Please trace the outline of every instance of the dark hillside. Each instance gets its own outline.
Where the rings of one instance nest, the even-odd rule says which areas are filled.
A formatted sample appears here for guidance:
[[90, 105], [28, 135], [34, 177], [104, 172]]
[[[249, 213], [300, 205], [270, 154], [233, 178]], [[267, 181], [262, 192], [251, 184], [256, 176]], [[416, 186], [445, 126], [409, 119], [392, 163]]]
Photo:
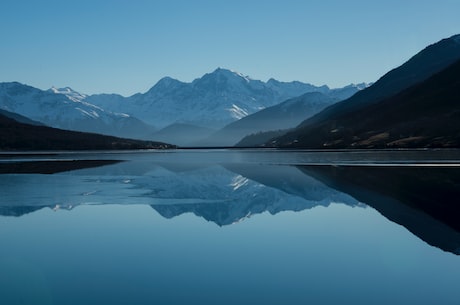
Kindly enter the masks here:
[[311, 125], [298, 127], [293, 131], [277, 139], [276, 146], [287, 147], [322, 148], [393, 148], [406, 147], [410, 148], [433, 147], [460, 147], [460, 60], [426, 80], [403, 91], [391, 97], [378, 102], [365, 105], [356, 110], [337, 114], [326, 120]]
[[172, 148], [171, 145], [158, 142], [142, 141], [126, 139], [89, 133], [69, 131], [42, 126], [36, 126], [19, 122], [13, 119], [0, 114], [0, 150], [90, 150], [125, 149], [144, 149], [167, 148]]
[[300, 127], [308, 126], [326, 120], [333, 119], [346, 113], [357, 110], [367, 105], [378, 102], [427, 79], [434, 74], [443, 70], [453, 63], [460, 59], [460, 35], [455, 35], [425, 48], [399, 67], [394, 69], [387, 73], [371, 86], [357, 93], [348, 99], [331, 106], [309, 119], [301, 123]]

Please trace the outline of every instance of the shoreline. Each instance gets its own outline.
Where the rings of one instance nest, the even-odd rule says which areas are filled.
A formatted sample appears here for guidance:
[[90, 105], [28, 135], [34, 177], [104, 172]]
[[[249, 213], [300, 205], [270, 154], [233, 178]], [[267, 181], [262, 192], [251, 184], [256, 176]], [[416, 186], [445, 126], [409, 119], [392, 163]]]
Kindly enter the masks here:
[[117, 163], [124, 162], [121, 160], [55, 160], [51, 161], [47, 160], [39, 161], [33, 160], [35, 161], [17, 161], [0, 163], [0, 174], [52, 174], [69, 171], [115, 164]]

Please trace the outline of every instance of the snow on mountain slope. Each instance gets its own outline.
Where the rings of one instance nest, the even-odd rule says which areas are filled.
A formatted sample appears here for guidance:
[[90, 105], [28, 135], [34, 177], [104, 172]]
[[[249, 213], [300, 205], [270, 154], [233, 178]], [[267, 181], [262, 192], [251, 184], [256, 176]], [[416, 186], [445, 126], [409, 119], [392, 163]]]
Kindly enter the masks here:
[[167, 77], [162, 79], [146, 93], [134, 95], [124, 99], [116, 97], [111, 104], [108, 96], [90, 96], [86, 100], [111, 111], [126, 113], [139, 118], [146, 122], [162, 127], [176, 123], [185, 123], [212, 128], [220, 128], [227, 124], [263, 109], [279, 103], [285, 100], [308, 92], [319, 91], [329, 92], [331, 90], [326, 86], [319, 87], [299, 82], [286, 83], [273, 80], [266, 82], [254, 80], [235, 71], [219, 68], [214, 71], [194, 80], [190, 84]]
[[190, 146], [232, 146], [239, 142], [244, 137], [251, 134], [268, 131], [292, 128], [296, 126], [306, 118], [318, 112], [328, 106], [338, 101], [338, 99], [333, 98], [319, 92], [311, 92], [288, 100], [273, 106], [271, 106], [229, 124], [205, 139], [190, 144]]
[[9, 83], [0, 83], [0, 108], [11, 112], [16, 113], [45, 124], [52, 127], [71, 130], [90, 132], [120, 136], [127, 136], [132, 137], [137, 135], [142, 138], [141, 134], [145, 132], [146, 134], [152, 131], [151, 127], [137, 119], [133, 118], [126, 114], [117, 114], [106, 111], [100, 107], [96, 106], [85, 101], [87, 96], [79, 93], [69, 88], [60, 89], [55, 88], [45, 91], [15, 82]]
[[227, 125], [212, 135], [204, 139], [187, 144], [191, 146], [233, 146], [240, 142], [246, 136], [263, 132], [281, 130], [293, 128], [307, 118], [317, 113], [327, 107], [341, 100], [350, 96], [359, 91], [359, 87], [355, 85], [351, 85], [343, 88], [330, 90], [324, 94], [320, 92], [309, 92], [297, 97], [292, 98], [278, 104], [266, 108]]
[[66, 96], [71, 100], [75, 102], [82, 102], [87, 96], [86, 94], [82, 94], [76, 91], [75, 91], [69, 87], [61, 88], [57, 88], [53, 86], [52, 88], [47, 91], [57, 94], [62, 94]]
[[[54, 88], [44, 91], [18, 83], [3, 83], [0, 87], [0, 109], [20, 114], [53, 127], [133, 138], [156, 140], [150, 137], [155, 130], [152, 126], [163, 128], [175, 124], [186, 124], [198, 127], [217, 130], [231, 123], [291, 98], [310, 92], [318, 92], [334, 95], [338, 98], [356, 88], [331, 89], [326, 86], [317, 87], [313, 85], [299, 82], [282, 82], [271, 79], [267, 82], [252, 79], [240, 73], [220, 68], [189, 83], [166, 77], [157, 82], [150, 90], [127, 97], [115, 94], [84, 95], [69, 88]], [[198, 134], [188, 141], [195, 141], [206, 136]]]

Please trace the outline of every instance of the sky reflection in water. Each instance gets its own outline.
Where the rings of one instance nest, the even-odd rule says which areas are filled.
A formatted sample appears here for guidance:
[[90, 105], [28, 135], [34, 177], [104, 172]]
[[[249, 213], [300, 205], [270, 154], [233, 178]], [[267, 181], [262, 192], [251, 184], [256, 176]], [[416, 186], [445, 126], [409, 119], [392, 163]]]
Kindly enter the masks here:
[[[289, 304], [297, 303], [332, 304], [340, 303], [367, 304], [458, 304], [457, 288], [460, 277], [460, 256], [428, 244], [401, 225], [389, 221], [378, 212], [351, 196], [328, 186], [339, 181], [341, 173], [330, 175], [326, 171], [294, 166], [268, 165], [264, 158], [275, 158], [224, 152], [224, 155], [200, 155], [187, 153], [153, 155], [149, 154], [116, 156], [130, 161], [107, 166], [46, 175], [0, 175], [1, 187], [0, 211], [5, 215], [17, 215], [0, 217], [0, 300], [5, 304]], [[362, 197], [359, 181], [351, 179], [354, 185], [341, 188]], [[441, 245], [455, 245], [458, 232], [451, 228], [448, 242], [434, 240]], [[426, 213], [413, 220], [410, 227], [414, 233], [414, 221], [428, 221]], [[71, 211], [52, 211], [56, 205], [73, 207]], [[429, 219], [429, 224], [446, 225], [440, 221]], [[393, 198], [384, 187], [386, 198]], [[110, 160], [114, 155], [103, 155]]]

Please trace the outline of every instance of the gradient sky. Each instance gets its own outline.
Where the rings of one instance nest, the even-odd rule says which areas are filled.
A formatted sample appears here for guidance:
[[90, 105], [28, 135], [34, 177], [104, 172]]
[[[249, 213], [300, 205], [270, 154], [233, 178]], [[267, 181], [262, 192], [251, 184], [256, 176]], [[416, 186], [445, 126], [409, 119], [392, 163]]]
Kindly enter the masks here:
[[267, 80], [272, 77], [282, 81], [298, 80], [318, 85], [326, 84], [332, 87], [343, 86], [352, 83], [375, 81], [389, 70], [401, 64], [426, 46], [441, 39], [460, 33], [460, 0], [426, 0], [348, 1], [320, 0], [316, 1], [226, 0], [149, 0], [106, 0], [80, 0], [76, 1], [56, 0], [2, 0], [0, 4], [0, 81], [17, 81], [42, 89], [68, 86], [83, 93], [119, 93], [125, 96], [146, 91], [162, 77], [167, 76], [188, 82], [220, 67], [235, 70], [256, 79]]

